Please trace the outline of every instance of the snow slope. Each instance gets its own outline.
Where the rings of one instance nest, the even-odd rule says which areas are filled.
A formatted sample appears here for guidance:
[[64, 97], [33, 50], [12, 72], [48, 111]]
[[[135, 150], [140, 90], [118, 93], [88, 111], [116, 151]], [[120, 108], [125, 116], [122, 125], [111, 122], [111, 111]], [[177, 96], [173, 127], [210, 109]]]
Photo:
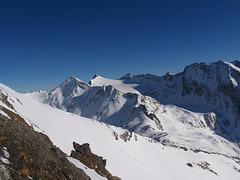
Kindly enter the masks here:
[[78, 160], [74, 158], [70, 157], [68, 157], [68, 160], [71, 162], [77, 167], [84, 170], [84, 171], [91, 179], [96, 180], [107, 180], [107, 178], [103, 177], [98, 174], [92, 169], [89, 168], [83, 164]]
[[[26, 120], [29, 124], [33, 126], [35, 130], [43, 132], [50, 137], [54, 144], [69, 155], [72, 148], [73, 141], [80, 143], [89, 143], [93, 153], [97, 154], [107, 159], [107, 169], [113, 174], [120, 177], [125, 180], [139, 179], [140, 180], [150, 179], [154, 180], [163, 179], [203, 179], [231, 179], [236, 180], [240, 178], [240, 165], [232, 158], [226, 156], [201, 152], [197, 153], [190, 150], [186, 151], [182, 149], [169, 146], [164, 146], [160, 143], [148, 138], [140, 136], [134, 133], [127, 132], [125, 129], [119, 128], [63, 111], [42, 103], [32, 98], [32, 94], [20, 94], [1, 84], [0, 85], [1, 94], [7, 95], [7, 101], [11, 103], [17, 113]], [[7, 104], [0, 100], [0, 105], [12, 110]], [[129, 135], [125, 142], [122, 138], [124, 133]]]

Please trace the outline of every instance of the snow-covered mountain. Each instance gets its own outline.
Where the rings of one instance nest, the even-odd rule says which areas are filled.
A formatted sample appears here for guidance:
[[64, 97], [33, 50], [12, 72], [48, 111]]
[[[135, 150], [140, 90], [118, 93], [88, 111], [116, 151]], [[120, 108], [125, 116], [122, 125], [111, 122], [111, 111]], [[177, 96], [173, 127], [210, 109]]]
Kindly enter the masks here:
[[227, 138], [234, 142], [239, 143], [240, 137], [240, 69], [239, 67], [240, 61], [238, 60], [231, 63], [222, 61], [220, 61], [213, 63], [197, 63], [187, 66], [182, 73], [176, 74], [171, 74], [169, 73], [164, 76], [160, 77], [148, 74], [144, 75], [131, 76], [120, 78], [127, 84], [139, 84], [136, 88], [140, 93], [151, 97], [164, 104], [171, 104], [196, 112], [201, 112], [206, 113], [213, 112], [216, 117], [211, 121], [214, 121], [210, 127], [218, 134]]
[[[240, 150], [239, 145], [240, 131], [239, 126], [240, 121], [239, 114], [240, 90], [239, 86], [240, 80], [240, 61], [228, 62], [219, 61], [215, 63], [197, 63], [186, 67], [182, 73], [174, 74], [169, 73], [161, 77], [148, 74], [144, 75], [135, 75], [127, 74], [118, 80], [109, 79], [96, 75], [87, 84], [77, 78], [71, 77], [52, 90], [23, 94], [18, 93], [0, 83], [0, 115], [21, 123], [26, 123], [36, 131], [42, 132], [48, 136], [57, 147], [70, 156], [73, 141], [80, 143], [89, 143], [93, 152], [107, 159], [107, 168], [112, 174], [124, 179], [184, 179], [224, 179], [228, 178], [235, 179], [240, 179]], [[88, 175], [94, 179], [103, 178], [85, 169], [83, 165], [75, 159], [67, 158], [79, 167], [83, 168]], [[1, 161], [8, 158], [0, 154]], [[2, 147], [5, 153], [6, 148]]]
[[43, 102], [47, 103], [54, 107], [85, 117], [127, 129], [132, 132], [145, 136], [166, 144], [176, 146], [185, 147], [189, 149], [200, 149], [204, 151], [235, 155], [240, 153], [239, 146], [240, 131], [239, 127], [240, 119], [239, 111], [240, 93], [239, 89], [240, 77], [240, 70], [236, 65], [239, 61], [231, 63], [220, 61], [214, 63], [197, 63], [186, 67], [182, 73], [174, 74], [169, 73], [164, 76], [160, 77], [148, 74], [144, 75], [134, 75], [128, 74], [124, 76], [119, 80], [108, 79], [97, 75], [87, 84], [76, 78], [71, 77], [65, 81], [59, 86], [47, 92], [35, 95]]
[[[240, 178], [240, 169], [239, 158], [231, 156], [218, 154], [196, 150], [194, 151], [176, 147], [169, 146], [165, 146], [158, 142], [126, 130], [77, 115], [63, 111], [42, 103], [35, 99], [37, 94], [20, 94], [1, 84], [0, 85], [0, 92], [1, 96], [0, 105], [1, 109], [0, 114], [6, 118], [21, 123], [26, 123], [36, 131], [42, 132], [48, 136], [52, 140], [53, 144], [57, 146], [69, 156], [72, 149], [72, 145], [73, 141], [80, 143], [89, 143], [93, 152], [107, 159], [107, 169], [112, 173], [125, 180], [139, 179], [140, 180], [148, 179], [157, 180], [160, 178], [172, 180], [177, 178], [184, 179], [223, 179], [230, 178], [234, 180]], [[12, 160], [12, 152], [4, 145], [9, 137], [1, 137], [1, 149], [4, 153], [0, 153], [1, 165], [0, 171], [7, 174], [6, 167], [14, 167], [14, 165], [9, 164]], [[105, 179], [87, 168], [79, 161], [70, 157], [67, 159], [83, 170], [93, 179]], [[17, 172], [21, 173], [25, 173], [29, 179], [37, 175], [25, 169]], [[19, 161], [27, 161], [28, 156], [21, 152]], [[80, 177], [68, 176], [72, 179], [77, 179]], [[195, 139], [200, 143], [201, 140]], [[0, 128], [6, 128], [1, 125]]]

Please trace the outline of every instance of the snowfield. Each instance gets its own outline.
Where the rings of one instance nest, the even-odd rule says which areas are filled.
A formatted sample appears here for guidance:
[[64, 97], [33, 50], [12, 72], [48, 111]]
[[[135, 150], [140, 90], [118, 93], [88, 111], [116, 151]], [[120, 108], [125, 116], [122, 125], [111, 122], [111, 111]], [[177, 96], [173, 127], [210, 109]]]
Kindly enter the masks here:
[[[33, 94], [20, 94], [1, 84], [0, 89], [1, 93], [7, 96], [7, 100], [12, 104], [18, 114], [25, 119], [27, 123], [33, 126], [36, 131], [42, 132], [49, 136], [53, 143], [63, 151], [69, 155], [73, 149], [72, 144], [74, 141], [80, 144], [89, 142], [92, 152], [107, 159], [107, 164], [106, 168], [114, 175], [120, 177], [124, 180], [131, 180], [135, 179], [144, 180], [149, 179], [153, 180], [166, 179], [170, 180], [181, 179], [212, 179], [229, 179], [236, 180], [240, 179], [240, 165], [232, 158], [223, 155], [211, 154], [200, 152], [197, 153], [190, 150], [185, 151], [184, 149], [166, 146], [149, 138], [132, 133], [130, 140], [124, 141], [120, 136], [128, 131], [125, 129], [116, 127], [71, 113], [60, 110], [43, 103], [39, 102]], [[68, 159], [78, 166], [82, 167], [94, 179], [102, 179], [102, 178], [79, 165], [73, 158]], [[0, 105], [9, 109], [7, 105], [0, 101]]]
[[102, 77], [98, 75], [95, 75], [93, 79], [91, 81], [90, 79], [90, 84], [92, 87], [97, 86], [106, 86], [110, 85], [122, 92], [127, 93], [135, 93], [140, 94], [139, 91], [136, 90], [136, 87], [140, 84], [125, 84], [123, 80], [115, 80]]

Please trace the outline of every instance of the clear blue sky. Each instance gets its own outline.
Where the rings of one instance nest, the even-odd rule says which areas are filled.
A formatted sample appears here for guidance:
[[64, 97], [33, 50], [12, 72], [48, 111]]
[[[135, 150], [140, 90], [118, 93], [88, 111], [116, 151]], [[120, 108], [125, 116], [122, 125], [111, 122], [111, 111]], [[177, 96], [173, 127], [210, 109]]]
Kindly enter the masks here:
[[0, 82], [18, 91], [22, 92], [33, 90], [53, 88], [71, 75], [88, 82], [95, 73], [105, 77], [116, 79], [127, 73], [138, 74], [148, 73], [162, 75], [168, 72], [181, 72], [185, 66], [197, 62], [211, 62], [220, 60], [232, 61], [240, 58], [240, 1], [222, 0], [150, 0], [77, 0], [73, 1], [69, 0], [64, 1], [58, 0], [0, 0], [0, 60], [1, 64], [0, 77]]

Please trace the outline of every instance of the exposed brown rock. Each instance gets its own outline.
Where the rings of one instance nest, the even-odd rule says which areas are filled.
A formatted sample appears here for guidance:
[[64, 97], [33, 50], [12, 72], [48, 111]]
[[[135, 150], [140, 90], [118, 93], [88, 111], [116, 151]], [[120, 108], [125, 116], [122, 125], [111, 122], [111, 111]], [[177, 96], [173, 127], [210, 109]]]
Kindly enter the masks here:
[[14, 112], [2, 106], [0, 106], [0, 110], [1, 110], [7, 114], [10, 118], [24, 125], [25, 126], [26, 126], [30, 127], [21, 116], [20, 116]]
[[207, 170], [215, 174], [215, 175], [219, 175], [211, 168], [209, 163], [205, 161], [203, 161], [197, 164], [197, 165], [201, 167], [202, 169]]
[[130, 141], [130, 140], [132, 137], [132, 132], [131, 132], [127, 130], [122, 134], [121, 133], [120, 138], [124, 140], [125, 142]]
[[98, 156], [92, 153], [88, 143], [83, 143], [85, 144], [80, 145], [74, 142], [73, 141], [73, 146], [75, 150], [76, 151], [72, 150], [71, 155], [71, 157], [78, 159], [81, 162], [88, 167], [95, 170], [96, 172], [102, 176], [107, 178], [109, 180], [121, 180], [121, 178], [114, 176], [105, 168], [106, 164], [106, 159], [102, 159], [104, 158], [100, 156]]
[[[67, 160], [66, 155], [59, 148], [55, 147], [48, 137], [41, 133], [36, 132], [29, 127], [22, 124], [18, 122], [13, 119], [9, 119], [5, 117], [0, 114], [0, 156], [6, 159], [6, 162], [0, 161], [0, 179], [4, 179], [8, 180], [17, 179], [19, 180], [32, 178], [35, 179], [42, 179], [46, 180], [50, 179], [65, 180], [90, 180], [90, 178], [85, 174], [83, 170], [79, 169]], [[6, 151], [10, 155], [6, 157]]]

